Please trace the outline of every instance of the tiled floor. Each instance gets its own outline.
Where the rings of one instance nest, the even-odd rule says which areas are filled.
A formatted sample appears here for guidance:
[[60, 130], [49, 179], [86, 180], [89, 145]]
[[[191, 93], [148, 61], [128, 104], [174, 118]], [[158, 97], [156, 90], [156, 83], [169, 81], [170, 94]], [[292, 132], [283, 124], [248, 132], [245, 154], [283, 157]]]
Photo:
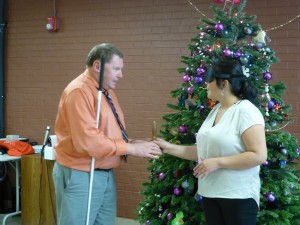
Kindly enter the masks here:
[[[19, 215], [11, 217], [6, 220], [6, 225], [19, 225], [23, 224], [21, 222], [21, 215]], [[117, 224], [115, 225], [139, 225], [139, 223], [133, 220], [124, 218], [117, 218]], [[0, 214], [0, 222], [1, 224], [4, 216], [5, 216], [4, 214]]]

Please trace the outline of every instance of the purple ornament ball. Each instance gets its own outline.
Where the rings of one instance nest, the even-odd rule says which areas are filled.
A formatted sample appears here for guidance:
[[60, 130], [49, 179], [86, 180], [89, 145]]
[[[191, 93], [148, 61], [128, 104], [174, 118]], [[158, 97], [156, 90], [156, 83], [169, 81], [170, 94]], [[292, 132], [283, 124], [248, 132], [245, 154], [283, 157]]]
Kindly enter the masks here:
[[264, 72], [263, 74], [263, 78], [267, 81], [269, 81], [272, 77], [272, 73], [268, 72]]
[[167, 219], [170, 220], [173, 218], [173, 214], [172, 213], [168, 213], [167, 215]]
[[199, 77], [195, 77], [194, 81], [198, 84], [201, 84], [203, 81], [203, 77], [201, 76], [197, 76]]
[[202, 201], [203, 197], [201, 195], [197, 194], [195, 197], [196, 201], [198, 201], [198, 202]]
[[268, 108], [271, 109], [273, 109], [275, 105], [275, 102], [271, 100], [268, 104]]
[[188, 82], [191, 80], [190, 76], [186, 75], [184, 75], [182, 79], [183, 79], [183, 81], [187, 83]]
[[199, 111], [201, 112], [205, 110], [205, 107], [202, 103], [198, 108]]
[[150, 221], [148, 219], [145, 223], [145, 225], [150, 225]]
[[234, 52], [234, 58], [238, 58], [237, 59], [241, 57], [242, 55], [243, 54], [239, 51], [235, 51], [237, 52]]
[[221, 31], [224, 30], [224, 25], [221, 23], [217, 23], [215, 26], [215, 30], [217, 31]]
[[206, 71], [203, 67], [199, 67], [198, 69], [197, 67], [197, 76], [199, 76], [203, 75]]
[[187, 127], [185, 125], [181, 125], [178, 129], [179, 132], [182, 133], [186, 133], [187, 131]]
[[159, 173], [158, 177], [161, 181], [162, 180], [165, 178], [165, 174], [161, 172], [162, 173]]
[[179, 196], [182, 192], [180, 188], [178, 187], [176, 187], [176, 189], [175, 187], [173, 191], [174, 195]]
[[223, 50], [223, 55], [227, 57], [230, 57], [231, 56], [231, 52], [230, 49], [227, 48]]
[[273, 192], [268, 192], [266, 195], [267, 200], [270, 202], [274, 202], [276, 199], [276, 198]]
[[194, 86], [189, 86], [187, 89], [187, 93], [190, 95], [192, 95], [194, 91]]

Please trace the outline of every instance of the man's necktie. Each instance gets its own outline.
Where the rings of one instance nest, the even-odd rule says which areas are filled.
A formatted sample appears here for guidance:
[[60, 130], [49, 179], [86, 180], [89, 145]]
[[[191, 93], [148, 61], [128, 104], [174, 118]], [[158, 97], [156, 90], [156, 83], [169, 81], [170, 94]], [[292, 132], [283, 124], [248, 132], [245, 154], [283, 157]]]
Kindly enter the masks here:
[[[105, 95], [108, 102], [115, 117], [120, 127], [123, 137], [123, 138], [128, 144], [128, 136], [124, 127], [117, 113], [116, 109], [108, 92], [108, 91], [104, 90], [106, 91], [103, 91], [104, 95]], [[122, 159], [126, 162], [127, 162], [127, 155], [122, 155]]]

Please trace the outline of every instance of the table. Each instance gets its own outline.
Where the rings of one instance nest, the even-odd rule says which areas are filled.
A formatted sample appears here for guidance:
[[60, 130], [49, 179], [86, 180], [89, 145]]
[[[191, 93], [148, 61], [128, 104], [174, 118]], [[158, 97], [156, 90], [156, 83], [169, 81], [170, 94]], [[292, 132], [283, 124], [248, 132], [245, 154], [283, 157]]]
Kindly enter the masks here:
[[40, 154], [33, 154], [29, 155], [23, 155], [21, 161], [21, 186], [22, 188], [21, 193], [22, 205], [21, 203], [22, 219], [22, 225], [52, 225], [57, 224], [56, 217], [56, 201], [54, 185], [52, 177], [53, 166], [55, 161], [51, 160], [46, 160], [42, 158]]
[[[20, 197], [19, 192], [20, 194], [19, 174], [20, 173], [19, 164], [20, 159], [21, 161], [21, 156], [10, 156], [7, 154], [3, 154], [5, 155], [0, 155], [0, 161], [3, 162], [7, 162], [14, 168], [16, 175], [16, 208], [15, 212], [10, 213], [6, 214], [4, 218], [3, 217], [2, 225], [4, 225], [6, 224], [6, 220], [10, 217], [21, 214], [20, 205]], [[13, 163], [15, 163], [15, 168], [13, 164]]]

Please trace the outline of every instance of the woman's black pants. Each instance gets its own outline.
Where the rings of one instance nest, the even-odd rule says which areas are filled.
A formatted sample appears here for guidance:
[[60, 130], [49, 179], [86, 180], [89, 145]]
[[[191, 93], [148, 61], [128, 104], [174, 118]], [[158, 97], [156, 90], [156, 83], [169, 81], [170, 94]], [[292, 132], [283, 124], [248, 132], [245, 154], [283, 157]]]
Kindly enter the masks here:
[[258, 211], [258, 206], [255, 200], [251, 198], [245, 199], [237, 199], [215, 198], [209, 198], [203, 197], [203, 203], [204, 209], [207, 225], [256, 225], [256, 219]]

